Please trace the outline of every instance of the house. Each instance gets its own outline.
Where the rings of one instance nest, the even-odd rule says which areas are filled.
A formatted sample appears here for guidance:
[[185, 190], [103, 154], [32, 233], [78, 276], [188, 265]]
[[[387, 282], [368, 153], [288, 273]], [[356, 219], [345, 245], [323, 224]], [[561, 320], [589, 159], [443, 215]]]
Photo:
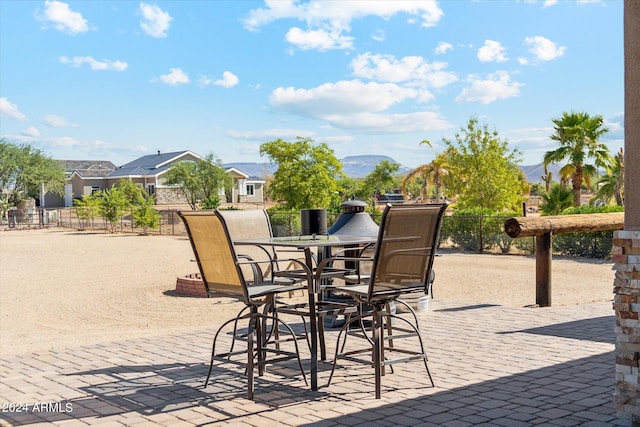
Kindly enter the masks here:
[[78, 198], [85, 194], [89, 194], [103, 190], [107, 188], [108, 176], [117, 168], [111, 161], [85, 161], [63, 160], [59, 162], [63, 165], [67, 174], [64, 197], [51, 193], [44, 194], [40, 201], [40, 205], [44, 207], [49, 207], [72, 206], [73, 202], [73, 198]]
[[[108, 161], [61, 161], [68, 174], [64, 199], [49, 193], [45, 195], [41, 205], [47, 207], [72, 206], [74, 199], [110, 188], [121, 180], [125, 179], [140, 185], [150, 194], [154, 196], [157, 205], [181, 204], [186, 202], [181, 194], [172, 186], [165, 185], [164, 175], [176, 162], [189, 161], [195, 162], [203, 158], [197, 154], [187, 150], [170, 153], [160, 153], [144, 156], [119, 167]], [[233, 176], [233, 185], [230, 196], [230, 200], [226, 200], [224, 190], [220, 192], [221, 200], [234, 203], [262, 203], [264, 199], [264, 180], [250, 176], [235, 168], [230, 168], [226, 171]]]

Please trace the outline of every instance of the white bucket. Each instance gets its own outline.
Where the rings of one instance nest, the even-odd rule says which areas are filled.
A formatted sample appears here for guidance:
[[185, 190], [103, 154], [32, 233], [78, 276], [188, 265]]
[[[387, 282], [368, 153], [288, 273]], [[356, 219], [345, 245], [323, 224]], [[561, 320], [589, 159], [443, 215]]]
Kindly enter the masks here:
[[427, 311], [429, 306], [430, 296], [428, 295], [422, 295], [417, 299], [417, 303], [416, 307], [418, 312], [423, 312]]

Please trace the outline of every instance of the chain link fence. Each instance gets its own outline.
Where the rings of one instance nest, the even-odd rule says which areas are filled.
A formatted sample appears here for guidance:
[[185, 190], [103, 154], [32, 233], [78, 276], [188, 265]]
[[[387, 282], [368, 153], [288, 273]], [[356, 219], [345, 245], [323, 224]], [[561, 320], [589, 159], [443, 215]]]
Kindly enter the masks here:
[[[503, 253], [534, 254], [535, 242], [534, 238], [525, 238], [513, 239], [507, 236], [503, 229], [503, 224], [508, 217], [475, 215], [469, 216], [456, 215], [445, 217], [442, 225], [440, 248], [478, 253]], [[65, 208], [49, 209], [37, 208], [32, 211], [24, 211], [16, 209], [9, 209], [5, 223], [8, 228], [39, 228], [56, 226], [81, 230], [111, 232], [112, 225], [100, 217], [91, 221], [83, 221], [79, 219], [74, 208]], [[553, 249], [555, 253], [564, 255], [605, 259], [610, 257], [613, 235], [613, 231], [594, 232], [557, 235], [553, 237]], [[160, 214], [159, 227], [143, 229], [136, 226], [130, 214], [123, 217], [113, 228], [115, 232], [141, 234], [186, 236], [186, 229], [177, 214], [178, 208], [156, 209]], [[301, 233], [300, 213], [292, 212], [274, 211], [269, 213], [273, 230], [274, 236], [295, 236]], [[329, 227], [338, 219], [339, 213], [327, 213], [327, 223]], [[377, 224], [380, 220], [381, 211], [370, 215]]]

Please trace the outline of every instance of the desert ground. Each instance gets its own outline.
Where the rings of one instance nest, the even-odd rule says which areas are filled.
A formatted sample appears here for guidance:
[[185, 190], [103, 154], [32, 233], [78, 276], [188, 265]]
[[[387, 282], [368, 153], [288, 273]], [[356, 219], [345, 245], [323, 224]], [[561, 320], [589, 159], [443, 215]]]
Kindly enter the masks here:
[[[176, 277], [198, 272], [188, 239], [180, 236], [143, 236], [131, 234], [114, 234], [59, 228], [28, 230], [0, 230], [0, 356], [12, 355], [147, 336], [217, 325], [237, 312], [243, 303], [227, 298], [200, 298], [179, 296], [175, 293]], [[492, 304], [514, 306], [529, 306], [535, 304], [535, 257], [516, 255], [483, 255], [445, 251], [435, 260], [436, 280], [434, 286], [434, 298], [470, 304]], [[553, 275], [552, 300], [554, 305], [568, 305], [611, 300], [614, 275], [609, 261], [553, 257]]]

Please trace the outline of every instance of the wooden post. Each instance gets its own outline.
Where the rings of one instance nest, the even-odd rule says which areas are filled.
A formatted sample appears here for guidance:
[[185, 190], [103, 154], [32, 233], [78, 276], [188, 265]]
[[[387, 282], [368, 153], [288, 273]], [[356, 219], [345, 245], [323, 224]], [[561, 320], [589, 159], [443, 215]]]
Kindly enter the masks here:
[[581, 232], [612, 230], [619, 230], [624, 228], [625, 212], [617, 213], [589, 214], [554, 216], [528, 217], [516, 217], [507, 219], [504, 224], [504, 231], [512, 238], [535, 237], [536, 267], [536, 304], [541, 307], [551, 306], [552, 235]]
[[552, 233], [549, 232], [535, 237], [536, 245], [536, 304], [540, 307], [547, 307], [551, 306], [552, 302], [551, 294], [552, 274], [551, 268], [552, 264]]

